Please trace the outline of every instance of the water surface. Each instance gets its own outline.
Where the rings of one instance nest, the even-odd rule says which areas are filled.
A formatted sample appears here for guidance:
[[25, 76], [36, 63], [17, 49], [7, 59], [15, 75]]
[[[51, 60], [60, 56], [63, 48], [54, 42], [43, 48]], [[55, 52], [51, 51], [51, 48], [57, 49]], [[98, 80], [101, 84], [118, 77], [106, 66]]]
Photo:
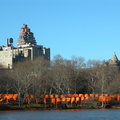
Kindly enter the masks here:
[[120, 118], [120, 110], [82, 110], [72, 111], [74, 110], [70, 111], [70, 110], [68, 111], [18, 111], [0, 112], [0, 120], [119, 120]]

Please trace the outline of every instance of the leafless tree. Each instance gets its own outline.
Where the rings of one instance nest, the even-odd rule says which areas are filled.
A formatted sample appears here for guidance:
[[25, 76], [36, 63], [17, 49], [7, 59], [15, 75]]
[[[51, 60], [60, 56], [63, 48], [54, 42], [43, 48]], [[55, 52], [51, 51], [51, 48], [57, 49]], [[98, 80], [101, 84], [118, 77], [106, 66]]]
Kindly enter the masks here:
[[12, 88], [12, 80], [10, 74], [10, 70], [4, 69], [0, 69], [0, 89], [1, 93], [8, 94], [9, 93], [13, 93]]
[[66, 92], [66, 94], [71, 92], [71, 87], [70, 86], [72, 79], [71, 74], [72, 76], [72, 69], [69, 68], [65, 66], [61, 65], [57, 66], [59, 65], [51, 67], [51, 71], [50, 69], [51, 73], [51, 79], [49, 81], [49, 85], [50, 85], [53, 92], [59, 94], [65, 94]]
[[[40, 91], [42, 87], [41, 88], [41, 84], [45, 84], [43, 80], [43, 77], [46, 73], [47, 68], [48, 70], [49, 65], [48, 61], [43, 60], [42, 58], [39, 58], [32, 61], [28, 60], [25, 60], [27, 61], [17, 63], [14, 67], [14, 68], [11, 73], [12, 75], [13, 81], [14, 79], [14, 85], [13, 83], [14, 90], [19, 96], [18, 100], [19, 102], [19, 106], [20, 104], [20, 99], [21, 95], [25, 95], [30, 93], [34, 93], [35, 94], [39, 92], [37, 91]], [[33, 90], [35, 91], [32, 91]]]
[[96, 67], [94, 68], [101, 66], [102, 65], [104, 61], [100, 60], [88, 60], [86, 63], [86, 68], [93, 68]]
[[37, 58], [39, 59], [35, 59], [32, 63], [31, 69], [32, 67], [30, 74], [31, 72], [30, 77], [35, 79], [32, 79], [32, 85], [34, 90], [34, 94], [42, 93], [46, 94], [45, 93], [47, 89], [47, 82], [50, 68], [49, 61], [47, 61], [41, 58]]
[[81, 57], [72, 56], [71, 61], [72, 66], [76, 69], [85, 68], [85, 58]]
[[64, 65], [64, 61], [63, 57], [59, 54], [57, 54], [57, 56], [56, 54], [51, 62], [52, 67], [53, 66], [60, 65]]
[[97, 88], [97, 80], [98, 82], [97, 73], [96, 72], [98, 68], [87, 68], [86, 71], [86, 77], [88, 85], [88, 89], [89, 93], [90, 93], [94, 94], [98, 92], [96, 90]]

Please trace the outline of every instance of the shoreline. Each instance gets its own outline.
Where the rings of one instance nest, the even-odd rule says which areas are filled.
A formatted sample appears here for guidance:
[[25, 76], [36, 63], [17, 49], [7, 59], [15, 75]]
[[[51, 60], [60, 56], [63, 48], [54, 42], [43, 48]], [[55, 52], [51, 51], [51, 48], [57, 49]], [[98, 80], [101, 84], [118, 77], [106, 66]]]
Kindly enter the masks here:
[[57, 108], [53, 107], [36, 107], [38, 106], [34, 107], [28, 107], [30, 106], [26, 107], [20, 106], [21, 107], [17, 106], [12, 106], [8, 105], [10, 106], [6, 105], [0, 105], [0, 112], [7, 111], [54, 111], [52, 110], [56, 111], [60, 111], [64, 110], [62, 111], [66, 110], [64, 111], [68, 110], [72, 111], [85, 110], [116, 110], [114, 109], [119, 110], [120, 110], [120, 107], [118, 106], [113, 106], [106, 108], [108, 107], [95, 106], [97, 107], [90, 106], [92, 107], [87, 106], [75, 107], [68, 107], [64, 108], [58, 107]]

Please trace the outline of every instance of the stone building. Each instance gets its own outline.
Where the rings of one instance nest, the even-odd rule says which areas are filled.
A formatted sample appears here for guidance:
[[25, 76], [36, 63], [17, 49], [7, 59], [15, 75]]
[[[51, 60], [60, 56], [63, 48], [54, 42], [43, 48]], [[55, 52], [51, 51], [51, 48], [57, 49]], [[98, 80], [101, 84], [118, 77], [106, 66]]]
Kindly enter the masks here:
[[23, 24], [22, 28], [21, 29], [21, 30], [17, 44], [17, 47], [14, 47], [13, 44], [13, 39], [11, 38], [6, 40], [6, 46], [1, 46], [0, 49], [0, 66], [3, 68], [8, 68], [12, 69], [13, 67], [13, 63], [19, 61], [23, 60], [24, 59], [31, 59], [31, 60], [35, 59], [35, 58], [40, 56], [44, 58], [45, 60], [49, 60], [50, 62], [50, 48], [46, 48], [41, 45], [37, 45], [37, 43], [35, 39], [34, 35], [27, 26], [28, 25]]
[[120, 68], [120, 62], [117, 57], [116, 53], [115, 52], [111, 59], [106, 62], [102, 65], [107, 66], [109, 66], [107, 65]]

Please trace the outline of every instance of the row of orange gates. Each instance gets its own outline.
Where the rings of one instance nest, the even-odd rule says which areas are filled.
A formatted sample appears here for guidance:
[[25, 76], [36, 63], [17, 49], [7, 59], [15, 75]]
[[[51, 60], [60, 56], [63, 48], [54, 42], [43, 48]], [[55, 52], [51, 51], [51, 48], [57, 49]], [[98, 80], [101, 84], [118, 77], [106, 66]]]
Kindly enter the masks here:
[[[89, 100], [91, 98], [96, 98], [99, 102], [102, 101], [105, 103], [114, 99], [114, 100], [119, 101], [120, 101], [120, 94], [115, 95], [101, 94], [64, 94], [60, 95], [37, 95], [39, 96], [33, 95], [25, 95], [22, 99], [21, 97], [21, 101], [27, 101], [27, 104], [31, 104], [33, 100], [34, 102], [35, 100], [35, 104], [39, 104], [40, 100], [43, 104], [47, 104], [48, 102], [52, 104], [58, 104], [64, 102], [69, 103], [73, 104], [71, 103], [76, 103], [76, 104], [86, 100]], [[0, 104], [10, 104], [11, 101], [15, 103], [16, 102], [18, 101], [18, 94], [0, 94]]]

